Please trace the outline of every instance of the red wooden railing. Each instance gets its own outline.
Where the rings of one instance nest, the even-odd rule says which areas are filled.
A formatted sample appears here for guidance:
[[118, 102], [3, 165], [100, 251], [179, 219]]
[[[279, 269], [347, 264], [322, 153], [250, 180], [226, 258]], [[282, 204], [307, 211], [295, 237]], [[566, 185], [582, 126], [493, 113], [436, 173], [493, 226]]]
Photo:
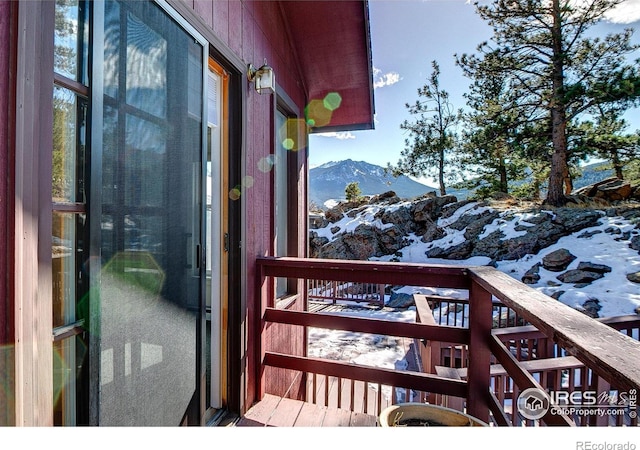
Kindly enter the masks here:
[[308, 280], [307, 287], [307, 294], [309, 299], [313, 300], [334, 303], [345, 302], [349, 301], [359, 303], [364, 303], [378, 305], [383, 305], [385, 297], [385, 285], [376, 283], [363, 283], [341, 282], [334, 280]]
[[[591, 318], [490, 267], [470, 267], [291, 258], [258, 258], [257, 265], [262, 285], [259, 289], [262, 306], [259, 313], [263, 331], [269, 323], [301, 327], [314, 327], [410, 338], [422, 342], [430, 342], [465, 348], [464, 364], [453, 378], [450, 373], [423, 373], [368, 367], [344, 362], [282, 354], [266, 347], [263, 337], [259, 363], [260, 373], [264, 375], [264, 366], [343, 380], [373, 384], [380, 391], [382, 386], [397, 387], [447, 399], [460, 398], [466, 412], [484, 421], [500, 425], [525, 424], [515, 411], [517, 395], [525, 389], [534, 387], [545, 391], [556, 386], [548, 380], [552, 369], [557, 376], [581, 369], [584, 373], [584, 386], [575, 383], [567, 388], [582, 389], [587, 388], [619, 393], [635, 392], [640, 384], [640, 343], [631, 337], [634, 332], [619, 332], [623, 329], [637, 330], [637, 325], [631, 321], [616, 328]], [[468, 326], [462, 327], [421, 323], [405, 323], [274, 308], [274, 299], [264, 293], [274, 291], [264, 287], [278, 277], [305, 280], [322, 280], [460, 289], [469, 291]], [[494, 303], [499, 301], [530, 328], [516, 330], [522, 334], [516, 336], [494, 329]], [[521, 356], [523, 345], [532, 346], [544, 341], [545, 356], [571, 356], [571, 359], [557, 359], [553, 369], [544, 368], [544, 380], [536, 370], [537, 361], [526, 362]], [[549, 411], [539, 420], [542, 425], [592, 425], [602, 423], [595, 420], [581, 421]], [[265, 379], [261, 377], [257, 389], [260, 396], [265, 393]], [[637, 424], [636, 418], [608, 424]]]

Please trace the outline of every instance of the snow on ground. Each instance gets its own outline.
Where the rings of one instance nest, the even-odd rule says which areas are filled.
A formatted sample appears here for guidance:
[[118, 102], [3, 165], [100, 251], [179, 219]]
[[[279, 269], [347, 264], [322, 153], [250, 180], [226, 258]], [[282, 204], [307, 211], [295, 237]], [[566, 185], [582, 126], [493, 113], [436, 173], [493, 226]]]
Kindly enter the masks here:
[[[401, 370], [406, 370], [408, 365], [405, 359], [405, 349], [400, 339], [392, 337], [367, 333], [356, 333], [348, 331], [313, 328], [308, 328], [308, 356], [343, 361], [365, 366]], [[347, 311], [340, 313], [346, 315], [364, 317], [371, 319], [377, 319], [406, 322], [416, 322], [415, 308], [410, 308], [406, 310], [367, 310], [358, 308], [351, 311]], [[391, 387], [383, 387], [382, 394], [388, 399], [391, 395]]]
[[[581, 230], [574, 235], [565, 237], [536, 255], [526, 255], [517, 260], [498, 261], [497, 268], [519, 280], [532, 266], [541, 261], [546, 254], [561, 248], [569, 250], [576, 258], [567, 269], [575, 269], [581, 261], [610, 266], [612, 271], [603, 277], [582, 288], [577, 288], [570, 284], [563, 284], [556, 277], [560, 274], [540, 268], [540, 281], [532, 287], [548, 295], [565, 290], [559, 300], [571, 307], [579, 307], [589, 299], [597, 298], [602, 308], [599, 312], [600, 318], [631, 314], [640, 306], [640, 286], [627, 280], [626, 273], [640, 271], [640, 254], [629, 247], [629, 241], [621, 238], [623, 232], [635, 230], [635, 224], [621, 217], [602, 217], [597, 226]], [[310, 356], [344, 360], [371, 366], [402, 369], [405, 363], [403, 349], [394, 345], [393, 339], [381, 336], [369, 335], [333, 330], [309, 329]], [[446, 227], [464, 213], [480, 214], [485, 208], [473, 209], [476, 204], [468, 204], [446, 219], [441, 219], [438, 224], [447, 230], [447, 235], [437, 242], [424, 243], [415, 234], [407, 237], [412, 243], [401, 249], [402, 257], [371, 258], [382, 261], [397, 260], [414, 263], [458, 265], [487, 265], [490, 261], [488, 257], [478, 257], [460, 261], [428, 258], [424, 252], [435, 245], [452, 246], [462, 242], [464, 230], [457, 231]], [[526, 231], [515, 231], [515, 225], [526, 226], [531, 215], [526, 213], [518, 214], [504, 214], [486, 227], [483, 234], [487, 235], [497, 229], [502, 230], [506, 239], [520, 235]], [[345, 217], [340, 221], [316, 232], [331, 239], [335, 235], [328, 230], [336, 226], [340, 227], [340, 232], [353, 230], [360, 222], [384, 226], [373, 218], [377, 211], [374, 205], [355, 218]], [[399, 311], [385, 310], [348, 313], [390, 320], [415, 322], [415, 308]], [[456, 298], [467, 298], [468, 293], [464, 291], [407, 286], [397, 292], [435, 294]], [[585, 239], [576, 237], [586, 232], [598, 232]], [[453, 319], [459, 321], [460, 316]]]
[[[635, 224], [622, 217], [601, 217], [599, 225], [581, 230], [573, 235], [561, 238], [557, 243], [543, 250], [537, 255], [528, 254], [517, 260], [497, 262], [497, 268], [519, 280], [532, 266], [541, 261], [544, 256], [560, 248], [568, 249], [576, 258], [566, 270], [575, 269], [581, 261], [607, 265], [612, 268], [611, 272], [587, 286], [578, 289], [571, 284], [564, 284], [556, 279], [558, 273], [540, 269], [541, 280], [536, 284], [531, 286], [549, 296], [558, 291], [564, 291], [559, 300], [572, 307], [579, 307], [587, 300], [594, 298], [598, 299], [603, 309], [598, 313], [603, 317], [633, 314], [635, 309], [640, 306], [640, 285], [627, 280], [626, 275], [640, 270], [640, 253], [629, 247], [629, 240], [621, 238], [622, 234], [635, 229]], [[487, 207], [480, 207], [475, 203], [470, 203], [458, 209], [450, 218], [439, 219], [438, 225], [445, 229], [447, 234], [441, 239], [427, 243], [422, 242], [418, 236], [408, 235], [409, 245], [401, 249], [402, 257], [390, 256], [370, 259], [382, 261], [398, 260], [404, 262], [431, 264], [485, 265], [491, 260], [486, 257], [476, 257], [466, 260], [452, 260], [428, 258], [425, 252], [434, 247], [446, 248], [457, 245], [464, 241], [464, 230], [456, 230], [446, 227], [453, 223], [464, 213], [479, 214], [485, 211]], [[371, 205], [361, 214], [353, 218], [345, 216], [342, 220], [323, 229], [316, 230], [320, 236], [325, 236], [330, 239], [344, 231], [351, 231], [361, 223], [371, 224], [385, 228], [390, 224], [383, 225], [378, 219], [374, 219], [378, 206]], [[505, 240], [522, 235], [527, 231], [515, 231], [516, 227], [527, 226], [532, 213], [517, 213], [509, 212], [502, 215], [485, 228], [481, 236], [489, 234], [498, 229], [503, 232]], [[430, 293], [456, 297], [467, 295], [453, 292], [444, 293], [440, 290], [426, 289]], [[341, 230], [334, 234], [329, 229], [337, 225]], [[598, 232], [587, 238], [577, 236], [587, 233]]]

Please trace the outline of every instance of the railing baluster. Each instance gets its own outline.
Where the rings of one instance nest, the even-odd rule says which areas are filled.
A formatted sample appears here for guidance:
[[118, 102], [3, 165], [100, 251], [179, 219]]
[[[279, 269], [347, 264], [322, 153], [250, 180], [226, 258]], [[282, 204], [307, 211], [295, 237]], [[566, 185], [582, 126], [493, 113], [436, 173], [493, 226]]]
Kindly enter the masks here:
[[312, 388], [313, 386], [313, 391], [312, 395], [313, 399], [313, 404], [317, 404], [317, 374], [315, 373], [313, 373], [312, 377], [313, 383]]
[[325, 380], [324, 399], [324, 406], [327, 407], [329, 406], [329, 376], [327, 375], [325, 375]]
[[489, 340], [491, 336], [492, 320], [492, 295], [477, 283], [472, 282], [469, 290], [470, 313], [469, 363], [468, 374], [467, 413], [485, 422], [489, 422], [489, 406], [490, 402], [489, 395], [491, 351], [489, 347]]
[[364, 394], [363, 403], [363, 413], [367, 413], [368, 412], [369, 392], [369, 384], [365, 380], [364, 385], [364, 391], [363, 396]]

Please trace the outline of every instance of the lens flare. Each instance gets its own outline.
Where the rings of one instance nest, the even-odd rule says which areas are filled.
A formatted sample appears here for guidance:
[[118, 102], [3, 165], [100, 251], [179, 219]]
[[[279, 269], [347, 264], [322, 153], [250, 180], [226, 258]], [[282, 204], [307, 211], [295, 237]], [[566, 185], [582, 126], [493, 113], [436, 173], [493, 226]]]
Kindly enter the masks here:
[[308, 126], [306, 120], [294, 118], [288, 118], [278, 131], [278, 140], [283, 149], [290, 151], [298, 151], [306, 147]]
[[251, 176], [246, 176], [242, 179], [242, 183], [241, 183], [244, 188], [251, 188], [254, 184], [255, 181], [253, 177]]
[[257, 164], [258, 168], [261, 172], [266, 173], [272, 170], [273, 167], [275, 162], [275, 156], [273, 155], [269, 155], [268, 157], [264, 157], [259, 160]]
[[70, 378], [70, 368], [65, 357], [65, 349], [62, 342], [58, 343], [54, 343], [53, 358], [53, 401], [55, 406], [63, 394], [66, 386]]
[[229, 198], [234, 201], [240, 199], [242, 193], [240, 188], [239, 187], [235, 187], [229, 191]]
[[305, 109], [306, 120], [308, 125], [314, 127], [322, 127], [327, 125], [330, 123], [332, 115], [332, 110], [328, 109], [325, 105], [323, 100], [313, 99], [308, 105]]
[[103, 270], [103, 275], [110, 275], [116, 277], [124, 285], [129, 285], [133, 287], [139, 288], [156, 297], [160, 294], [166, 277], [164, 271], [150, 252], [138, 251], [122, 251], [113, 256], [111, 260], [104, 265]]
[[323, 104], [327, 110], [332, 111], [334, 111], [340, 107], [342, 101], [342, 97], [338, 93], [334, 92], [327, 94], [323, 100]]
[[289, 137], [282, 142], [283, 149], [284, 148], [287, 150], [294, 150], [295, 145], [295, 141]]
[[[75, 385], [74, 381], [77, 377], [79, 368], [85, 363], [84, 358], [88, 350], [86, 344], [80, 339], [66, 339], [53, 344], [53, 402], [55, 406], [67, 393], [69, 389], [74, 389]], [[70, 392], [73, 396], [75, 392]]]

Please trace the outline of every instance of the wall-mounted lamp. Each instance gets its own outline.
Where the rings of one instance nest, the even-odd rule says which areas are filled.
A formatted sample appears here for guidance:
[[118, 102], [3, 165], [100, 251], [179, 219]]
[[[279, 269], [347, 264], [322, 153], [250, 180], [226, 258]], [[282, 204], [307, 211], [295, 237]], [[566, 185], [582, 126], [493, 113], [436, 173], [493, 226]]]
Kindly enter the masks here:
[[271, 94], [275, 92], [275, 76], [272, 68], [267, 65], [266, 58], [264, 63], [261, 67], [257, 69], [251, 64], [249, 65], [247, 75], [250, 82], [254, 82], [256, 91], [260, 94], [266, 93], [267, 94]]

